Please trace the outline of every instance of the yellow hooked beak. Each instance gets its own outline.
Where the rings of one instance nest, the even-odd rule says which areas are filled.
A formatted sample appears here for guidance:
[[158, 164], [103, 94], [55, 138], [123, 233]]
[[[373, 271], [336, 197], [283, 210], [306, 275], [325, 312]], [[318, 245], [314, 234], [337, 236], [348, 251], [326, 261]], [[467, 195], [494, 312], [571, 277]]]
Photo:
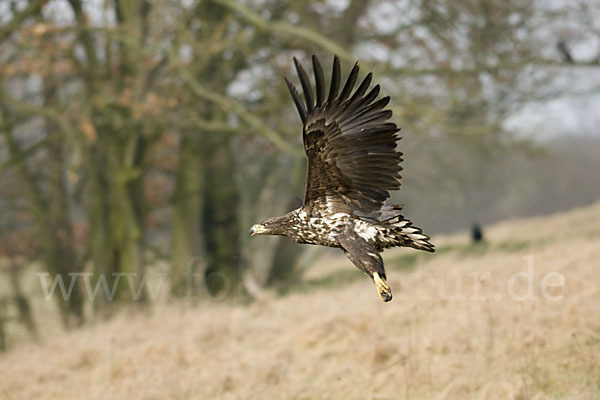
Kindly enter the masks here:
[[253, 236], [263, 234], [267, 231], [264, 225], [258, 224], [254, 225], [253, 225], [248, 232], [250, 236]]

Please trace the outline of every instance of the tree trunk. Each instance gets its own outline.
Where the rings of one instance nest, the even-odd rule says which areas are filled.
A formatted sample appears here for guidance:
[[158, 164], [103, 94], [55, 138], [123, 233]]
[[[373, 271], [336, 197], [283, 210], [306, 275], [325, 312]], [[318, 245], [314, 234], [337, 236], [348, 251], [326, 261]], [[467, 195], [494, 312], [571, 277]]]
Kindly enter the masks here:
[[143, 137], [130, 132], [124, 140], [119, 140], [119, 132], [114, 132], [111, 136], [117, 139], [111, 139], [111, 144], [107, 149], [108, 168], [109, 198], [109, 233], [113, 237], [107, 242], [112, 245], [118, 267], [117, 273], [122, 274], [118, 281], [116, 298], [120, 300], [146, 301], [145, 289], [140, 287], [144, 275], [143, 254], [144, 210], [142, 165], [145, 149]]
[[199, 151], [198, 140], [192, 140], [186, 138], [182, 140], [176, 179], [176, 188], [172, 199], [173, 213], [171, 240], [171, 293], [178, 297], [194, 295], [199, 288], [195, 287], [196, 280], [194, 279], [202, 255], [200, 230], [202, 223], [203, 198], [202, 194], [204, 186], [203, 181], [204, 177], [202, 167], [202, 156]]
[[13, 261], [11, 266], [8, 271], [10, 280], [14, 295], [14, 300], [19, 314], [19, 318], [33, 337], [37, 337], [37, 329], [31, 310], [30, 302], [23, 293], [19, 278], [20, 273], [23, 269], [23, 265], [15, 265]]
[[[115, 278], [113, 274], [118, 272], [118, 262], [109, 221], [111, 212], [109, 201], [109, 192], [110, 188], [105, 175], [107, 166], [105, 157], [96, 146], [88, 146], [87, 162], [84, 167], [88, 170], [89, 195], [87, 209], [90, 233], [89, 238], [90, 253], [93, 266], [93, 275], [90, 282], [95, 288], [101, 276], [105, 278], [109, 288], [113, 287]], [[104, 310], [112, 301], [100, 292], [93, 300], [94, 311]]]
[[6, 320], [4, 316], [5, 312], [5, 303], [4, 298], [0, 297], [0, 352], [4, 352], [6, 349], [6, 343], [5, 324]]
[[227, 137], [215, 135], [206, 139], [205, 155], [204, 160], [206, 164], [204, 169], [206, 185], [205, 200], [203, 209], [204, 219], [205, 244], [206, 248], [208, 265], [205, 271], [205, 283], [210, 294], [222, 296], [236, 296], [243, 293], [241, 265], [240, 231], [238, 214], [239, 200], [238, 188], [234, 181], [235, 165], [235, 159]]
[[[48, 191], [49, 196], [45, 200], [42, 190], [39, 186], [34, 175], [30, 172], [25, 162], [25, 158], [19, 145], [13, 136], [11, 121], [6, 120], [7, 110], [1, 109], [6, 125], [3, 133], [10, 158], [13, 161], [27, 197], [32, 214], [39, 231], [39, 237], [43, 260], [52, 280], [59, 276], [64, 280], [69, 280], [69, 273], [79, 272], [76, 256], [73, 250], [72, 235], [67, 207], [68, 202], [65, 197], [68, 192], [65, 187], [62, 179], [63, 165], [63, 158], [60, 154], [56, 158], [56, 147], [51, 147], [52, 166], [47, 170], [51, 176], [51, 180]], [[66, 327], [76, 326], [83, 323], [83, 297], [79, 285], [74, 285], [71, 295], [66, 299], [59, 295], [55, 296]]]

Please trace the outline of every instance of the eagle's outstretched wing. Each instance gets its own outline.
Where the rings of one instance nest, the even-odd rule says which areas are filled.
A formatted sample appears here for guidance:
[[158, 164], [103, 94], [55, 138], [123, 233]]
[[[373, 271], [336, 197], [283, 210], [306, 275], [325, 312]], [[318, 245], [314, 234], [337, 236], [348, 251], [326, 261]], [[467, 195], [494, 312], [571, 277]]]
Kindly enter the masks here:
[[359, 69], [356, 63], [340, 93], [340, 63], [338, 57], [334, 57], [331, 85], [327, 97], [323, 71], [317, 57], [312, 57], [317, 92], [314, 96], [308, 75], [295, 57], [294, 60], [304, 95], [304, 101], [291, 83], [285, 79], [303, 123], [303, 140], [308, 162], [304, 207], [310, 214], [319, 215], [341, 212], [352, 212], [357, 215], [377, 217], [390, 191], [399, 189], [402, 154], [396, 148], [398, 127], [389, 121], [393, 112], [385, 108], [390, 100], [388, 96], [375, 101], [381, 88], [377, 85], [367, 92], [373, 75], [368, 74], [352, 95]]

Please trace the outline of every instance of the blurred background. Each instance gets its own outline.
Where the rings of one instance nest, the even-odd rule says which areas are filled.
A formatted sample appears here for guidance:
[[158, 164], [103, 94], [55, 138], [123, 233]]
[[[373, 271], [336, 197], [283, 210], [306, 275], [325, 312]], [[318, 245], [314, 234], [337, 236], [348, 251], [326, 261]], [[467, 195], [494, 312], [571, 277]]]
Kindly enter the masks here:
[[[64, 327], [71, 328], [113, 313], [117, 304], [135, 301], [142, 307], [155, 299], [142, 282], [146, 273], [164, 280], [160, 300], [189, 297], [190, 289], [218, 298], [252, 299], [255, 292], [269, 288], [281, 294], [299, 282], [323, 249], [297, 245], [279, 238], [247, 238], [250, 225], [300, 206], [306, 169], [301, 140], [301, 124], [283, 81], [284, 75], [297, 82], [292, 66], [293, 55], [308, 66], [311, 54], [317, 54], [328, 72], [335, 53], [341, 58], [344, 75], [358, 59], [362, 77], [371, 70], [390, 103], [403, 137], [398, 145], [405, 154], [403, 189], [393, 195], [393, 201], [405, 205], [405, 214], [431, 236], [469, 230], [474, 223], [483, 226], [500, 220], [542, 215], [594, 203], [600, 196], [600, 2], [596, 0], [549, 1], [535, 0], [361, 0], [280, 1], [262, 0], [0, 0], [0, 349], [36, 334], [49, 302], [37, 309], [31, 299], [41, 295], [40, 274], [50, 287], [58, 275], [71, 292], [67, 299], [57, 295], [49, 303]], [[70, 286], [70, 273], [87, 273], [93, 288], [104, 278], [111, 289], [119, 272], [143, 289], [134, 297], [123, 280], [116, 282], [113, 300], [100, 295], [90, 300], [81, 281]]]

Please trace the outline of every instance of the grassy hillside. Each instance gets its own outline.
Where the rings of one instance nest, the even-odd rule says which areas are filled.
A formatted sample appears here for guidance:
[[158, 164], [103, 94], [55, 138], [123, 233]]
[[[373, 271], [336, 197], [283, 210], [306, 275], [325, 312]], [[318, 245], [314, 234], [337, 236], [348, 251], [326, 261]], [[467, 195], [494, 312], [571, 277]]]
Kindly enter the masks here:
[[395, 299], [386, 305], [379, 300], [373, 284], [340, 255], [325, 254], [300, 288], [281, 298], [265, 293], [251, 305], [239, 306], [209, 301], [199, 305], [169, 304], [155, 307], [151, 312], [125, 311], [113, 319], [64, 335], [55, 335], [41, 344], [21, 345], [0, 357], [0, 399], [465, 399], [600, 399], [600, 205], [545, 218], [504, 222], [486, 230], [487, 244], [472, 247], [464, 235], [433, 238], [440, 251], [431, 256], [410, 250], [390, 251], [385, 255]]

